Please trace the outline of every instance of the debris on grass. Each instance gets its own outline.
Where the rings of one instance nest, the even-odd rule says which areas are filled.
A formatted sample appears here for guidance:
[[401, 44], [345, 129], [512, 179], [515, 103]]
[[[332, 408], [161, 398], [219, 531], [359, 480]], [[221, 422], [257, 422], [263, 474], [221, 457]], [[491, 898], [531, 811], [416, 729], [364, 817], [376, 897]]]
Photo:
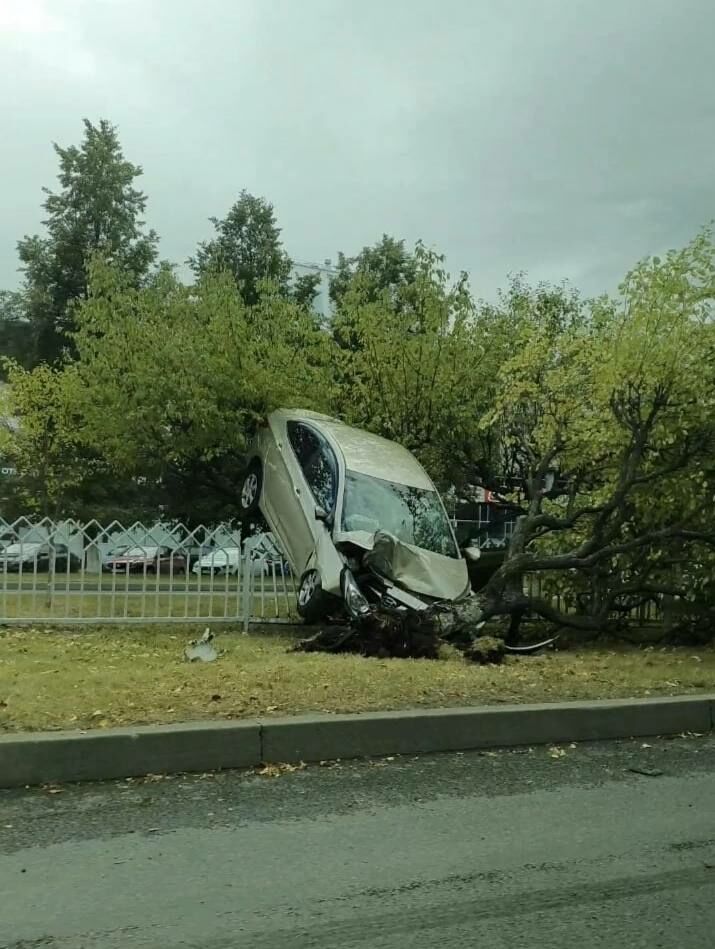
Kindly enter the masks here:
[[210, 662], [214, 661], [220, 656], [213, 643], [214, 635], [207, 626], [200, 639], [190, 641], [184, 652], [184, 656], [187, 661], [192, 662], [198, 661], [203, 662]]
[[[715, 692], [715, 648], [702, 647], [699, 664], [692, 661], [693, 646], [648, 652], [630, 645], [606, 648], [597, 646], [549, 651], [527, 661], [506, 656], [500, 665], [478, 665], [450, 651], [442, 654], [441, 661], [365, 658], [357, 655], [287, 652], [290, 646], [306, 629], [269, 626], [244, 637], [241, 627], [221, 627], [221, 661], [189, 664], [176, 645], [201, 636], [205, 625], [115, 626], [45, 630], [22, 628], [0, 630], [0, 694], [7, 704], [0, 708], [0, 731], [107, 727], [186, 721], [258, 718], [267, 714], [343, 713], [403, 709], [569, 701], [674, 694], [665, 682], [679, 681], [678, 695]], [[58, 670], [55, 675], [42, 675], [49, 668]]]
[[499, 664], [503, 661], [505, 653], [505, 644], [503, 639], [491, 636], [480, 636], [475, 639], [465, 651], [465, 657], [476, 663], [484, 665], [489, 664]]

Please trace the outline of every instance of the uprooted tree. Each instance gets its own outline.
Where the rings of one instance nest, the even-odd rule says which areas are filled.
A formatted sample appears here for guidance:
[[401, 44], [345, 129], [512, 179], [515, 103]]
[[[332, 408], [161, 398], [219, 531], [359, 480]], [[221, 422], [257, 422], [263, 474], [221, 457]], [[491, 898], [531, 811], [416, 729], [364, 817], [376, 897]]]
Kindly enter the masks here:
[[[711, 307], [715, 292], [715, 251], [709, 233], [703, 233], [683, 250], [643, 262], [624, 280], [619, 301], [601, 299], [586, 307], [535, 311], [521, 324], [513, 355], [501, 367], [494, 406], [480, 421], [498, 443], [503, 479], [512, 486], [519, 514], [503, 563], [478, 597], [482, 622], [501, 615], [511, 617], [511, 634], [515, 637], [521, 617], [530, 614], [560, 626], [586, 632], [607, 631], [624, 612], [651, 598], [679, 600], [683, 618], [699, 600], [701, 622], [713, 613], [706, 586], [715, 550], [715, 331]], [[554, 606], [554, 593], [560, 593], [565, 609]]]
[[[458, 347], [467, 350], [464, 361], [486, 387], [491, 405], [484, 411], [484, 391], [472, 411], [477, 433], [463, 421], [461, 434], [485, 449], [464, 477], [507, 491], [518, 516], [501, 564], [476, 598], [451, 610], [435, 609], [420, 617], [380, 617], [349, 634], [327, 633], [309, 645], [382, 654], [434, 655], [442, 638], [471, 651], [475, 638], [494, 630], [514, 644], [525, 616], [587, 635], [612, 630], [626, 612], [651, 599], [673, 607], [681, 631], [710, 633], [715, 611], [713, 572], [715, 561], [715, 332], [711, 307], [715, 292], [715, 249], [707, 231], [682, 250], [643, 262], [626, 277], [617, 300], [603, 298], [586, 304], [563, 288], [530, 288], [517, 280], [497, 306], [484, 306], [468, 319], [469, 332], [459, 332]], [[384, 300], [351, 310], [357, 339], [365, 338], [370, 363], [383, 373], [379, 386], [391, 386], [395, 412], [430, 413], [430, 400], [416, 399], [420, 367], [427, 366], [427, 381], [440, 376], [457, 383], [450, 401], [470, 391], [460, 380], [448, 342], [455, 320], [437, 326], [425, 361], [426, 334], [391, 332], [391, 324], [411, 326], [409, 311], [391, 309]], [[385, 423], [376, 379], [361, 407], [368, 414], [374, 405], [379, 426]], [[485, 364], [497, 368], [491, 379], [484, 371]]]

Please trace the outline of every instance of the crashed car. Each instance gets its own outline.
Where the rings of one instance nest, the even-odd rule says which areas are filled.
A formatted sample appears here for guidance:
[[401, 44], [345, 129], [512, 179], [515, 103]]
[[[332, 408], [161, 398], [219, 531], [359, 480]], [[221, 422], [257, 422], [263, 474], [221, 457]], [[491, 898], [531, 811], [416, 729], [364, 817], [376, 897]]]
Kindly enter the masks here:
[[304, 410], [277, 409], [267, 417], [250, 446], [249, 463], [240, 487], [240, 509], [246, 522], [260, 511], [278, 540], [299, 582], [297, 611], [307, 622], [319, 622], [341, 605], [354, 620], [375, 608], [422, 610], [438, 602], [457, 602], [471, 595], [466, 561], [460, 550], [438, 491], [416, 458], [402, 446], [324, 415]]

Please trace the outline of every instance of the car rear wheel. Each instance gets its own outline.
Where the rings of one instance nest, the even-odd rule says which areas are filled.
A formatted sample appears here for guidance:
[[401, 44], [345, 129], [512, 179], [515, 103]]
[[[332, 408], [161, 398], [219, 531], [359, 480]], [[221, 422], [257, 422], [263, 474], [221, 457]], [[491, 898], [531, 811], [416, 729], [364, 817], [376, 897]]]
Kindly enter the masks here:
[[260, 462], [256, 460], [249, 465], [244, 477], [241, 486], [239, 503], [241, 514], [243, 518], [248, 518], [254, 515], [258, 512], [262, 485], [262, 470]]
[[308, 623], [315, 623], [324, 619], [327, 613], [327, 597], [323, 590], [320, 575], [317, 570], [313, 569], [305, 572], [302, 576], [298, 592], [297, 609], [300, 616]]

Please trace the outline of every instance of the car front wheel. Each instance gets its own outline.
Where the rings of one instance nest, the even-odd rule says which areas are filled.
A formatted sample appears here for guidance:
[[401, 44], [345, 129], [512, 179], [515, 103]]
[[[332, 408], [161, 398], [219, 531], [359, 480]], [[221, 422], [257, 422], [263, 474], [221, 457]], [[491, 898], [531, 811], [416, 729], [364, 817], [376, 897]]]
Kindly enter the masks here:
[[244, 476], [241, 486], [239, 503], [242, 517], [246, 518], [250, 517], [258, 512], [262, 483], [262, 471], [260, 462], [254, 460], [248, 468]]
[[315, 623], [324, 619], [327, 613], [326, 595], [323, 590], [320, 575], [317, 570], [313, 569], [304, 573], [299, 586], [297, 608], [299, 615], [308, 623]]

